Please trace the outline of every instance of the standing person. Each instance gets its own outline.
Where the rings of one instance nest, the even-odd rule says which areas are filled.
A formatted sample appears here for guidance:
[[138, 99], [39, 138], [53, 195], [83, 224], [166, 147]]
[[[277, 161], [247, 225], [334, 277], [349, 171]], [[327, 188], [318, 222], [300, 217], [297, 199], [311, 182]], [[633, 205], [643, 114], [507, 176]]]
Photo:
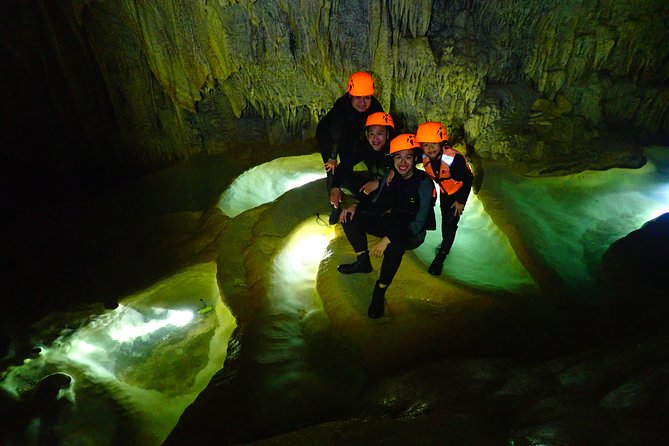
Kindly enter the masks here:
[[439, 186], [440, 194], [440, 201], [442, 240], [435, 257], [428, 269], [429, 274], [438, 275], [442, 273], [444, 261], [449, 253], [454, 240], [460, 218], [464, 210], [472, 186], [473, 176], [470, 167], [462, 154], [448, 145], [448, 137], [446, 128], [439, 122], [430, 121], [419, 125], [416, 134], [416, 139], [420, 144], [423, 151], [422, 161], [425, 171], [434, 182]]
[[[335, 171], [330, 192], [330, 202], [338, 206], [342, 199], [342, 189], [359, 200], [367, 200], [379, 187], [380, 183], [390, 170], [392, 164], [388, 156], [389, 149], [390, 135], [394, 128], [394, 121], [390, 114], [383, 112], [374, 112], [367, 117], [365, 124], [365, 139], [358, 141], [353, 154], [348, 162], [342, 162]], [[354, 167], [361, 162], [364, 162], [368, 172], [354, 172]]]
[[[375, 89], [375, 85], [371, 75], [366, 72], [356, 72], [350, 75], [347, 85], [347, 92], [336, 101], [328, 113], [319, 121], [316, 131], [316, 136], [324, 164], [327, 176], [327, 183], [328, 195], [332, 186], [333, 176], [338, 164], [337, 157], [343, 163], [350, 163], [349, 159], [352, 154], [355, 143], [362, 133], [367, 116], [374, 112], [383, 111], [381, 104], [373, 96]], [[330, 224], [335, 224], [338, 220], [341, 210], [338, 203], [331, 203], [333, 208], [329, 220]]]
[[422, 244], [425, 238], [426, 230], [435, 228], [433, 201], [434, 184], [426, 174], [415, 167], [421, 152], [413, 134], [401, 134], [393, 139], [390, 144], [390, 154], [393, 160], [394, 178], [390, 185], [383, 181], [372, 202], [362, 202], [344, 209], [341, 216], [341, 222], [347, 238], [358, 257], [354, 263], [338, 265], [338, 271], [344, 274], [361, 273], [368, 273], [372, 271], [367, 240], [367, 233], [381, 238], [371, 248], [371, 254], [383, 257], [379, 278], [374, 287], [368, 313], [369, 318], [378, 318], [383, 315], [385, 293], [399, 268], [403, 255], [407, 249], [414, 249]]

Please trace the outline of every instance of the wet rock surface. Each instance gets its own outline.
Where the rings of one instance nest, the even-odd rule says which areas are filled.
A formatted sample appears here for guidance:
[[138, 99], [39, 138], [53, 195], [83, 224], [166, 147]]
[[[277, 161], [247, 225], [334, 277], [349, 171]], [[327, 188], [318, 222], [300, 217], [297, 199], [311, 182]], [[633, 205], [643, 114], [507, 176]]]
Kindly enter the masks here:
[[[228, 219], [211, 202], [217, 196], [211, 190], [192, 186], [205, 178], [225, 188], [232, 178], [211, 179], [217, 163], [210, 159], [186, 164], [138, 183], [79, 212], [98, 217], [77, 240], [96, 241], [99, 250], [110, 253], [105, 257], [87, 256], [90, 275], [60, 277], [57, 271], [44, 269], [42, 277], [60, 290], [83, 290], [50, 303], [63, 311], [106, 296], [119, 296], [119, 290], [138, 288], [186, 264], [216, 260], [221, 298], [237, 318], [238, 328], [230, 345], [227, 363], [184, 414], [165, 444], [237, 444], [247, 442], [262, 444], [342, 443], [399, 444], [449, 441], [454, 444], [662, 444], [668, 439], [662, 416], [668, 407], [667, 350], [669, 335], [658, 320], [650, 317], [641, 301], [633, 314], [625, 307], [571, 305], [557, 296], [538, 294], [516, 295], [479, 290], [427, 275], [421, 262], [408, 252], [396, 279], [387, 293], [388, 315], [377, 322], [367, 318], [366, 310], [380, 262], [373, 258], [374, 273], [344, 277], [336, 271], [336, 265], [353, 257], [338, 226], [319, 271], [317, 289], [323, 308], [303, 314], [267, 314], [269, 281], [267, 273], [286, 238], [298, 223], [328, 209], [322, 180], [303, 186], [273, 202]], [[290, 319], [301, 355], [298, 360], [262, 362], [264, 328], [276, 318]], [[30, 227], [54, 234], [78, 221], [63, 217], [55, 226], [47, 220]], [[50, 262], [61, 260], [71, 267], [77, 258], [64, 248], [49, 253]], [[102, 204], [114, 204], [115, 211], [134, 210], [133, 217], [111, 218]], [[500, 208], [490, 214], [513, 239], [512, 222], [503, 220]], [[52, 240], [48, 246], [81, 247], [80, 242], [67, 245], [68, 238]], [[44, 262], [24, 255], [21, 271], [29, 275], [31, 262]], [[536, 264], [532, 275], [541, 281], [547, 266]], [[482, 194], [482, 198], [492, 211], [498, 196]], [[108, 294], [87, 296], [92, 282]], [[38, 320], [41, 314], [26, 311], [24, 318]], [[115, 271], [135, 271], [122, 281]], [[530, 265], [537, 259], [529, 252], [523, 264]], [[177, 193], [181, 186], [192, 193]]]
[[630, 300], [636, 301], [645, 300], [661, 309], [669, 308], [666, 298], [669, 294], [669, 285], [666, 278], [669, 248], [669, 214], [664, 214], [648, 222], [638, 229], [611, 245], [603, 257], [604, 270], [609, 280]]
[[668, 334], [664, 331], [608, 342], [593, 348], [543, 361], [517, 358], [452, 359], [418, 365], [411, 370], [372, 380], [369, 387], [348, 420], [328, 423], [270, 439], [259, 441], [252, 444], [306, 444], [324, 442], [337, 444], [350, 441], [373, 444], [403, 444], [410, 443], [433, 444], [440, 441], [452, 444], [516, 444], [525, 445], [548, 444], [637, 445], [667, 442], [669, 432], [664, 424], [662, 412], [667, 406], [666, 390], [668, 385], [667, 360], [657, 353], [667, 346]]
[[[311, 139], [317, 122], [343, 92], [348, 75], [355, 70], [371, 70], [376, 80], [378, 98], [404, 131], [415, 129], [420, 120], [438, 120], [446, 123], [453, 142], [469, 147], [471, 155], [507, 163], [524, 174], [540, 176], [619, 166], [640, 166], [639, 143], [666, 143], [669, 130], [667, 81], [666, 8], [664, 0], [588, 2], [566, 1], [527, 2], [465, 1], [374, 1], [186, 2], [176, 6], [164, 0], [148, 3], [59, 0], [43, 8], [22, 1], [0, 10], [0, 20], [12, 39], [8, 44], [9, 69], [3, 74], [7, 124], [6, 147], [12, 164], [2, 172], [3, 200], [10, 209], [24, 209], [23, 200], [83, 194], [202, 153], [234, 152], [246, 158], [259, 146], [269, 146], [280, 154], [279, 144]], [[38, 185], [50, 186], [46, 195]], [[44, 132], [31, 131], [38, 124]]]

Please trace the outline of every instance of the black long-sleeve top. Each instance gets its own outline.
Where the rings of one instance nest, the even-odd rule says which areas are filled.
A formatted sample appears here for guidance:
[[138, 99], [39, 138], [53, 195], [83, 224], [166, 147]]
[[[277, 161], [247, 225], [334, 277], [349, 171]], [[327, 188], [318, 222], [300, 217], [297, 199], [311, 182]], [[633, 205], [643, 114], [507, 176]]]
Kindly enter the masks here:
[[365, 164], [370, 179], [381, 181], [392, 168], [392, 159], [388, 156], [389, 148], [388, 142], [381, 150], [377, 151], [373, 149], [366, 139], [359, 139], [356, 144], [351, 158], [343, 162], [336, 168], [333, 179], [332, 187], [340, 187], [345, 181], [347, 177], [354, 174], [354, 167], [361, 162]]
[[371, 100], [371, 104], [367, 111], [363, 112], [358, 111], [351, 105], [351, 96], [347, 92], [335, 101], [334, 105], [328, 112], [319, 122], [317, 126], [316, 135], [319, 145], [321, 153], [324, 159], [337, 159], [337, 155], [344, 150], [349, 153], [353, 151], [355, 142], [360, 136], [364, 128], [366, 120], [369, 114], [383, 110], [382, 106], [376, 98], [372, 96]]
[[383, 179], [377, 194], [371, 204], [359, 203], [363, 210], [379, 213], [389, 212], [390, 219], [406, 231], [406, 235], [416, 237], [423, 241], [427, 229], [434, 229], [435, 218], [433, 196], [434, 184], [426, 173], [414, 168], [414, 174], [408, 179], [402, 178], [397, 172], [388, 186]]

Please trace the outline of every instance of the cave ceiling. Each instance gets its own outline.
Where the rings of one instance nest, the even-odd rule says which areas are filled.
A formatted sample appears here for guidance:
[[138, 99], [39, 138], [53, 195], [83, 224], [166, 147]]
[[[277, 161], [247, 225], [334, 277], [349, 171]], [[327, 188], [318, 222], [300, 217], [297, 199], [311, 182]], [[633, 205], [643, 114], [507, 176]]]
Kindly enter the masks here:
[[[666, 81], [669, 70], [666, 3], [660, 0], [638, 1], [543, 1], [343, 0], [207, 1], [159, 0], [150, 2], [79, 0], [60, 0], [39, 5], [19, 3], [5, 9], [8, 31], [16, 30], [10, 56], [21, 67], [13, 79], [19, 90], [8, 103], [21, 101], [20, 90], [44, 81], [48, 99], [62, 119], [76, 123], [91, 140], [114, 144], [113, 151], [85, 151], [77, 156], [105, 163], [110, 155], [147, 167], [165, 166], [198, 153], [211, 153], [251, 146], [274, 147], [312, 139], [316, 123], [342, 93], [348, 74], [358, 70], [369, 70], [377, 81], [377, 96], [386, 110], [395, 115], [402, 129], [411, 130], [422, 120], [440, 120], [448, 126], [450, 135], [470, 156], [505, 161], [527, 175], [558, 174], [592, 168], [642, 165], [641, 145], [666, 141], [669, 130], [669, 92]], [[273, 158], [277, 152], [267, 149], [262, 157]], [[293, 151], [315, 150], [314, 143]]]

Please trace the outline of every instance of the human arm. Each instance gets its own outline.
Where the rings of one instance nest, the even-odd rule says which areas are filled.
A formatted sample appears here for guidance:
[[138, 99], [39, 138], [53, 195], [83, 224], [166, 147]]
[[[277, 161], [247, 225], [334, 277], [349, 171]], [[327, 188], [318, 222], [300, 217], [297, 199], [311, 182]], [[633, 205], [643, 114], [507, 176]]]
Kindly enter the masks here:
[[371, 246], [369, 250], [371, 254], [377, 257], [382, 257], [386, 249], [390, 242], [390, 240], [386, 235]]
[[[338, 157], [341, 143], [345, 134], [343, 127], [345, 120], [344, 111], [346, 103], [341, 96], [333, 105], [329, 111], [319, 120], [316, 130], [316, 136], [324, 165], [327, 165], [336, 167], [336, 161]], [[332, 167], [325, 167], [329, 172]], [[328, 161], [335, 161], [333, 163]]]
[[465, 158], [461, 154], [455, 155], [455, 157], [450, 167], [451, 179], [462, 182], [462, 186], [455, 192], [454, 196], [456, 203], [452, 206], [453, 208], [457, 204], [461, 206], [460, 212], [457, 214], [460, 215], [465, 206], [471, 191], [473, 180], [473, 176]]
[[408, 229], [411, 235], [416, 235], [425, 229], [426, 224], [428, 220], [429, 214], [432, 210], [433, 205], [432, 196], [434, 189], [434, 182], [426, 176], [419, 184], [418, 195], [419, 207], [413, 220], [409, 225]]
[[337, 187], [341, 188], [343, 185], [348, 183], [354, 173], [355, 167], [360, 161], [359, 149], [358, 148], [362, 141], [357, 140], [349, 145], [351, 146], [343, 149], [346, 153], [341, 157], [341, 161], [338, 165], [336, 170], [333, 175], [331, 187]]
[[368, 195], [375, 191], [379, 188], [379, 181], [377, 180], [371, 180], [367, 182], [358, 190], [364, 194]]
[[347, 207], [342, 210], [340, 218], [340, 223], [344, 223], [353, 219], [357, 209], [357, 205], [353, 203], [353, 205]]
[[336, 208], [338, 208], [341, 202], [342, 192], [340, 188], [338, 187], [332, 187], [330, 191], [330, 203]]
[[329, 158], [324, 164], [324, 165], [326, 172], [329, 172], [334, 173], [337, 166], [337, 160], [335, 159]]
[[390, 170], [390, 171], [386, 177], [385, 181], [387, 186], [391, 183], [394, 177], [395, 173], [395, 171], [394, 170]]
[[451, 209], [455, 210], [454, 211], [454, 215], [459, 216], [461, 216], [464, 211], [465, 204], [456, 201], [451, 205]]

